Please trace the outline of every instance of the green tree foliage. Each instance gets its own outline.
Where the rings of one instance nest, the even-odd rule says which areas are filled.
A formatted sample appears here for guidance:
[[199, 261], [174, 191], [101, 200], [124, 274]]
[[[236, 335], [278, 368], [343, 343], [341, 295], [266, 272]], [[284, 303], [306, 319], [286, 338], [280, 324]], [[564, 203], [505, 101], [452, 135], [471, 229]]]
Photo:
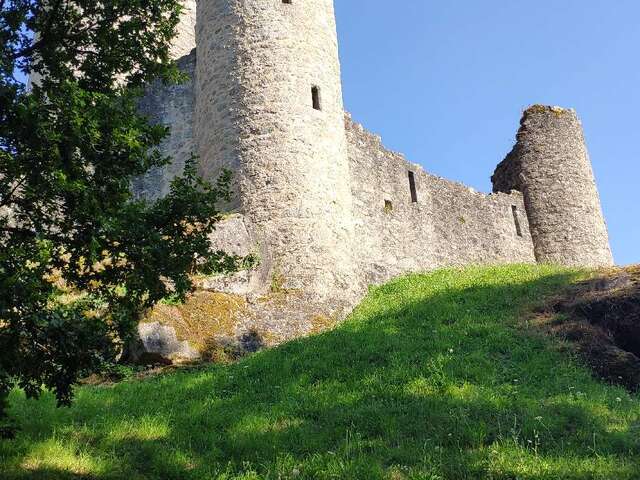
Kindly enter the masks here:
[[[192, 287], [189, 275], [197, 271], [208, 273], [236, 270], [239, 259], [211, 250], [207, 238], [220, 218], [215, 204], [228, 197], [229, 174], [223, 176], [214, 186], [198, 178], [193, 159], [188, 165], [183, 176], [175, 180], [168, 196], [152, 204], [132, 197], [130, 186], [133, 178], [169, 162], [156, 148], [167, 133], [166, 127], [153, 125], [137, 113], [137, 100], [145, 84], [158, 77], [168, 82], [180, 81], [180, 74], [168, 55], [170, 44], [182, 9], [176, 0], [0, 0], [0, 417], [6, 417], [5, 404], [7, 392], [16, 382], [32, 397], [37, 397], [43, 386], [53, 390], [62, 406], [70, 402], [76, 379], [115, 357], [129, 338], [142, 311], [168, 295], [184, 296]], [[20, 71], [40, 78], [29, 92], [15, 76]]]

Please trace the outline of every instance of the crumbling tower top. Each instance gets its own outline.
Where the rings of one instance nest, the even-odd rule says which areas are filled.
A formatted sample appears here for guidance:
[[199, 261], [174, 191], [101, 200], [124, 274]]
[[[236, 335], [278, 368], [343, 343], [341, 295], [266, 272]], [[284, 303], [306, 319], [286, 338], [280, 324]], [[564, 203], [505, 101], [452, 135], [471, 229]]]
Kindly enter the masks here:
[[508, 192], [513, 189], [523, 193], [538, 262], [575, 266], [606, 266], [614, 264], [607, 230], [581, 124], [575, 111], [556, 107], [534, 105], [524, 112], [515, 148], [497, 168], [493, 178], [494, 191]]

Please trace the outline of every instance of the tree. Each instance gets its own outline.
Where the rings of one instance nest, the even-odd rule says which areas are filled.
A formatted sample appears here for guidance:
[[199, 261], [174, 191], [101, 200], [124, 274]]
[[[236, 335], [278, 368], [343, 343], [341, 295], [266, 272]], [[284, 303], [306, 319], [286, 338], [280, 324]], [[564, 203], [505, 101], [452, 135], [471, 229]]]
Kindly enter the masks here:
[[[168, 132], [164, 126], [151, 125], [137, 112], [137, 100], [145, 84], [156, 78], [177, 82], [181, 76], [169, 56], [169, 43], [174, 35], [181, 10], [179, 0], [0, 0], [0, 418], [6, 419], [6, 401], [9, 390], [17, 382], [30, 397], [38, 397], [44, 385], [54, 392], [60, 405], [68, 405], [78, 378], [96, 369], [103, 362], [113, 360], [131, 336], [141, 313], [160, 299], [171, 294], [182, 297], [193, 288], [189, 275], [197, 271], [208, 273], [236, 270], [240, 259], [211, 250], [208, 238], [220, 216], [215, 204], [229, 196], [229, 174], [225, 174], [214, 186], [197, 176], [194, 159], [187, 165], [184, 175], [173, 182], [169, 195], [153, 204], [131, 197], [131, 179], [168, 162], [157, 147]], [[16, 72], [35, 75], [40, 79], [29, 92], [16, 77]]]

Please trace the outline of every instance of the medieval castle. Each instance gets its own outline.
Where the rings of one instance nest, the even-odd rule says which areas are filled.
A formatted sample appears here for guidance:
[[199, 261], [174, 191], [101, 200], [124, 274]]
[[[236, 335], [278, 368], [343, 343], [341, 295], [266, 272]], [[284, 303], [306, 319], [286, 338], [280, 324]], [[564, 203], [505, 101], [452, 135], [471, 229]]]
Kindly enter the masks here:
[[173, 51], [189, 81], [176, 86], [151, 85], [141, 107], [153, 120], [171, 126], [171, 132], [163, 147], [175, 162], [140, 179], [135, 186], [138, 195], [162, 196], [191, 154], [198, 154], [201, 174], [213, 181], [224, 167], [233, 170], [236, 196], [229, 216], [212, 239], [222, 248], [240, 254], [256, 252], [260, 259], [258, 267], [229, 279], [211, 279], [209, 288], [246, 295], [269, 290], [276, 278], [282, 290], [304, 292], [317, 305], [353, 306], [369, 284], [379, 283], [403, 273], [466, 264], [517, 263], [536, 262], [580, 266], [601, 266], [613, 264], [607, 231], [580, 123], [574, 111], [553, 107], [534, 106], [525, 111], [514, 149], [495, 170], [492, 195], [480, 193], [463, 185], [431, 175], [383, 146], [379, 137], [368, 132], [344, 112], [333, 0], [198, 0], [188, 0]]

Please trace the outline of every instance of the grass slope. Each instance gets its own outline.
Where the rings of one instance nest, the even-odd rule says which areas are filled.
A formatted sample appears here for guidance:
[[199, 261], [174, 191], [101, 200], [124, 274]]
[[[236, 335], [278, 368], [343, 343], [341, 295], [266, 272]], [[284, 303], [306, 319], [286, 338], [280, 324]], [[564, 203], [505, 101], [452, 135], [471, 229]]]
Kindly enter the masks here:
[[549, 267], [512, 266], [442, 270], [431, 274], [408, 276], [374, 290], [343, 325], [332, 331], [259, 353], [231, 366], [210, 366], [112, 386], [80, 388], [74, 408], [57, 410], [50, 395], [38, 402], [27, 402], [19, 391], [12, 395], [13, 414], [20, 419], [23, 430], [17, 440], [0, 444], [1, 478], [236, 479], [639, 479], [640, 471], [640, 398], [592, 379], [589, 372], [551, 340], [532, 333], [518, 323], [519, 311], [569, 282], [579, 274]]

